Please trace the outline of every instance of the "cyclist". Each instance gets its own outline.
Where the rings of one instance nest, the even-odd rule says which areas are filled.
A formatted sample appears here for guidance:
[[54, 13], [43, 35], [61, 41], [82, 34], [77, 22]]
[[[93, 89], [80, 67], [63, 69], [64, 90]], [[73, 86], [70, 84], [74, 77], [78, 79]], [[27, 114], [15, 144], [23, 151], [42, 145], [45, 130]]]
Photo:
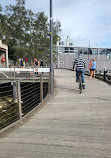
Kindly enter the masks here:
[[76, 83], [78, 80], [78, 75], [81, 70], [82, 74], [81, 72], [82, 75], [82, 81], [83, 89], [85, 89], [85, 85], [84, 76], [84, 70], [86, 67], [85, 61], [83, 60], [82, 55], [81, 53], [78, 53], [78, 56], [75, 60], [73, 66], [73, 70], [76, 64]]

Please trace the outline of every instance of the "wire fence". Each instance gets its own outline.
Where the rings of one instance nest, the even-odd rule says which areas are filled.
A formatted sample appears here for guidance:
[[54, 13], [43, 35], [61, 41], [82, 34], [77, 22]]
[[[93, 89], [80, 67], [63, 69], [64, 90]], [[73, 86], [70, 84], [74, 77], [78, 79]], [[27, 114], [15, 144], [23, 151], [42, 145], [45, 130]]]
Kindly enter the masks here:
[[35, 80], [27, 78], [27, 81], [26, 79], [24, 80], [18, 79], [20, 80], [1, 80], [0, 87], [0, 130], [1, 130], [15, 122], [20, 120], [21, 119], [39, 104], [45, 99], [47, 95], [50, 91], [50, 85], [49, 87], [50, 82], [50, 78], [48, 74], [46, 79], [42, 73], [41, 73], [39, 77], [36, 79]]
[[22, 83], [21, 86], [21, 94], [22, 108], [22, 115], [24, 115], [28, 113], [30, 111], [40, 103], [40, 83]]
[[19, 119], [18, 108], [17, 103], [14, 102], [13, 97], [13, 84], [12, 86], [11, 82], [7, 83], [4, 83], [0, 84], [0, 129], [4, 128], [5, 127]]

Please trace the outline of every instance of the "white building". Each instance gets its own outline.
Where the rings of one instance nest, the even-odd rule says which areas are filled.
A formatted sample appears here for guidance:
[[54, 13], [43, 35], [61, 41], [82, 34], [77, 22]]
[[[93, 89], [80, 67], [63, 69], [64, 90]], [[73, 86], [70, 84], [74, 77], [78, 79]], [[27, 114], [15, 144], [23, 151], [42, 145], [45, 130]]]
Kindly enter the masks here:
[[57, 68], [61, 68], [72, 69], [73, 67], [73, 63], [75, 59], [77, 56], [78, 52], [82, 53], [83, 55], [83, 57], [86, 62], [86, 70], [88, 70], [88, 64], [90, 59], [95, 59], [97, 63], [97, 70], [103, 70], [105, 66], [107, 70], [111, 70], [111, 48], [99, 48], [84, 47], [78, 46], [80, 47], [74, 46], [73, 47], [70, 43], [70, 39], [67, 35], [66, 44], [67, 45], [59, 45], [59, 42], [57, 46], [56, 44], [57, 58], [57, 62], [55, 63], [55, 67]]

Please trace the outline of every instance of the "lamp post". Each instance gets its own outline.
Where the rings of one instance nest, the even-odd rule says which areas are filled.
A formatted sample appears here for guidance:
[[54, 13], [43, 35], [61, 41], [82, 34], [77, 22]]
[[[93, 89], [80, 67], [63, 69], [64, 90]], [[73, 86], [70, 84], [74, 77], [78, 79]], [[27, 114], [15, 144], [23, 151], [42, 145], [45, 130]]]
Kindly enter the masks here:
[[53, 21], [52, 16], [52, 0], [50, 0], [50, 89], [51, 87], [50, 91], [52, 95], [53, 93], [53, 38], [52, 33], [53, 35], [52, 24]]

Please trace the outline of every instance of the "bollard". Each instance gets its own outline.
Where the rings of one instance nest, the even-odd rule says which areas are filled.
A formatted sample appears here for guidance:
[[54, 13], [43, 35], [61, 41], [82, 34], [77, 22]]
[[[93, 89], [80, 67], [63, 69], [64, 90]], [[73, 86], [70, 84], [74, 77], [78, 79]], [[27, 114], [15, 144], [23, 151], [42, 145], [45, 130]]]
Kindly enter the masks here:
[[106, 81], [106, 67], [104, 67], [104, 75], [103, 80]]

